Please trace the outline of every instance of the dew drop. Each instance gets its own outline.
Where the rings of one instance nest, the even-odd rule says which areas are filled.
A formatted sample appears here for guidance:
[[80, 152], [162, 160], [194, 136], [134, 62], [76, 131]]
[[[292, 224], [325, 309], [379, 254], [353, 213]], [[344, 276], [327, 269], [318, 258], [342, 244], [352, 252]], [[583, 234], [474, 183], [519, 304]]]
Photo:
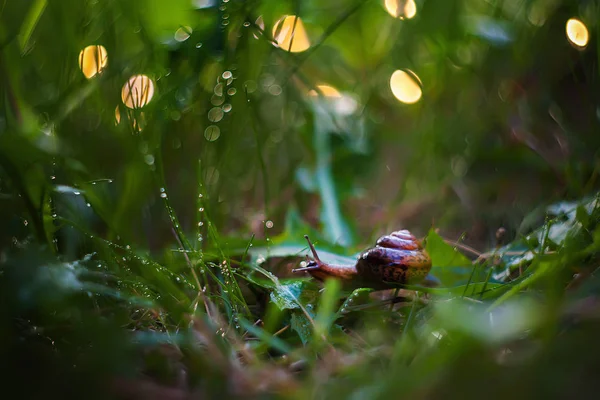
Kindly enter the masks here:
[[[209, 121], [214, 122], [220, 122], [223, 117], [223, 110], [218, 107], [214, 107], [208, 111], [208, 117]], [[213, 141], [212, 140], [207, 137], [207, 140]]]
[[149, 165], [153, 165], [155, 160], [153, 155], [148, 154], [144, 156], [145, 163]]
[[209, 125], [205, 130], [204, 135], [206, 139], [207, 140], [211, 142], [216, 141], [220, 136], [220, 129], [218, 126], [214, 125]]
[[217, 106], [221, 105], [225, 101], [223, 97], [215, 94], [211, 98], [211, 104], [215, 105], [213, 106]]

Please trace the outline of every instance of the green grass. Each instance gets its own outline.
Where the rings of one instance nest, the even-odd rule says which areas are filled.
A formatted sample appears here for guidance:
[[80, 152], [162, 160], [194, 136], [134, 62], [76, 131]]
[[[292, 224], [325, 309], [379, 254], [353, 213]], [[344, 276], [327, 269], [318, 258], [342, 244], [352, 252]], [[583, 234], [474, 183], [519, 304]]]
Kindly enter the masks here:
[[[3, 392], [25, 398], [372, 398], [586, 398], [597, 392], [598, 283], [596, 273], [600, 248], [597, 115], [597, 1], [577, 4], [565, 1], [418, 1], [414, 19], [392, 19], [379, 1], [173, 1], [135, 0], [99, 2], [31, 0], [0, 4], [0, 307]], [[291, 272], [309, 254], [303, 235], [309, 235], [326, 262], [351, 263], [382, 234], [405, 227], [424, 239], [439, 286], [409, 285], [378, 292], [365, 287], [350, 291], [333, 279], [322, 283]], [[306, 52], [294, 53], [273, 46], [273, 25], [284, 14], [300, 15], [312, 44]], [[409, 68], [420, 77], [423, 97], [412, 105], [398, 103], [388, 86], [392, 71]], [[145, 107], [129, 111], [121, 101], [122, 85], [135, 74], [145, 74], [155, 83], [155, 95]], [[78, 68], [79, 51], [97, 43], [106, 47], [109, 62], [103, 72], [88, 80]], [[563, 26], [571, 16], [583, 19], [592, 40], [584, 50], [570, 46]], [[325, 83], [347, 96], [337, 99], [306, 95]], [[191, 36], [181, 42], [173, 37], [180, 27]]]

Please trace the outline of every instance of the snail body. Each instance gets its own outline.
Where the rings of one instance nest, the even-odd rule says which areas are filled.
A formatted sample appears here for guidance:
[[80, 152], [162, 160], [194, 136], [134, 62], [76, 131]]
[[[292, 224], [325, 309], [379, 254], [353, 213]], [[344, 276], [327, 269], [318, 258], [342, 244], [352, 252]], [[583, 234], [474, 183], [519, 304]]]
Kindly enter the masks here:
[[315, 278], [322, 281], [329, 277], [336, 278], [355, 286], [378, 288], [389, 288], [388, 283], [403, 284], [413, 284], [421, 282], [425, 279], [432, 267], [431, 259], [419, 240], [407, 230], [400, 230], [381, 237], [377, 241], [375, 247], [369, 248], [361, 254], [354, 265], [329, 264], [321, 261], [310, 239], [305, 235], [314, 259], [309, 261], [306, 267], [293, 270], [295, 272], [305, 271]]

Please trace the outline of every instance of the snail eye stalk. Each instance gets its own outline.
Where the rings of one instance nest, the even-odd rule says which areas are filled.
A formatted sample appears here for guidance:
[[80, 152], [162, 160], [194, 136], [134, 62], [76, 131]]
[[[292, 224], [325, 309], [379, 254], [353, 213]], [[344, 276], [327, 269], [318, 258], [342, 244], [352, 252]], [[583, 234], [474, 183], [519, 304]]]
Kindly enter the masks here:
[[310, 249], [313, 255], [313, 256], [316, 261], [320, 262], [320, 259], [313, 244], [312, 243], [309, 238], [308, 235], [304, 235], [304, 236], [308, 243]]
[[320, 269], [321, 265], [321, 261], [318, 255], [314, 246], [307, 235], [304, 236], [308, 243], [310, 249], [313, 256], [314, 260], [310, 260], [307, 254], [307, 261], [307, 265], [301, 268], [293, 269], [292, 272], [300, 272], [307, 271], [316, 270]]

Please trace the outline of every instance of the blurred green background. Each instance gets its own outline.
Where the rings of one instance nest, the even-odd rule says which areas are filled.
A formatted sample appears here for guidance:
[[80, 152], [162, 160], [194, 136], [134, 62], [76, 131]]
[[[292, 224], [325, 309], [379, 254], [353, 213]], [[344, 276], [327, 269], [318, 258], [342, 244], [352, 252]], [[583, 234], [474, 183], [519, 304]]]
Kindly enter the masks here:
[[[566, 304], [560, 288], [568, 268], [596, 265], [596, 208], [580, 206], [599, 189], [599, 140], [598, 1], [528, 0], [333, 0], [325, 2], [310, 0], [6, 0], [0, 3], [0, 279], [2, 290], [4, 377], [15, 383], [31, 379], [42, 383], [19, 386], [26, 397], [45, 393], [111, 397], [97, 387], [128, 397], [214, 396], [218, 393], [300, 397], [398, 398], [393, 386], [402, 375], [406, 396], [430, 398], [449, 392], [470, 397], [489, 390], [480, 379], [498, 377], [498, 395], [561, 397], [586, 394], [593, 373], [597, 346], [580, 360], [571, 355], [598, 330], [597, 321], [583, 333], [570, 332], [558, 337]], [[355, 338], [323, 313], [293, 313], [308, 306], [327, 311], [327, 297], [320, 301], [314, 285], [297, 293], [307, 297], [290, 309], [273, 307], [272, 291], [288, 296], [270, 271], [255, 276], [266, 256], [298, 256], [305, 233], [335, 254], [349, 256], [373, 244], [376, 237], [402, 227], [423, 238], [433, 227], [444, 237], [484, 252], [497, 246], [496, 230], [505, 228], [504, 242], [519, 241], [548, 221], [548, 205], [569, 201], [580, 209], [566, 219], [569, 228], [583, 229], [585, 236], [552, 238], [557, 259], [533, 261], [557, 266], [532, 298], [546, 302], [526, 316], [545, 315], [534, 324], [540, 336], [522, 352], [546, 345], [548, 351], [511, 369], [494, 363], [496, 344], [487, 332], [481, 342], [471, 343], [467, 333], [433, 318], [445, 332], [459, 331], [452, 342], [433, 356], [431, 343], [414, 333], [395, 340], [408, 324], [435, 312], [425, 305], [420, 314], [388, 311], [367, 317], [381, 332], [351, 361]], [[314, 376], [306, 381], [287, 375], [287, 363], [305, 362]], [[567, 378], [549, 365], [566, 352]], [[259, 339], [250, 356], [243, 351], [248, 335]], [[337, 339], [320, 341], [321, 321]], [[288, 263], [272, 269], [280, 278], [290, 277]], [[382, 345], [393, 368], [377, 362]], [[343, 371], [341, 380], [321, 381], [319, 377]], [[453, 362], [465, 367], [465, 376], [452, 377], [463, 369], [443, 368]], [[439, 315], [473, 315], [460, 307]], [[547, 367], [540, 376], [526, 370]], [[314, 328], [315, 338], [301, 334]], [[568, 347], [553, 346], [562, 339]]]

